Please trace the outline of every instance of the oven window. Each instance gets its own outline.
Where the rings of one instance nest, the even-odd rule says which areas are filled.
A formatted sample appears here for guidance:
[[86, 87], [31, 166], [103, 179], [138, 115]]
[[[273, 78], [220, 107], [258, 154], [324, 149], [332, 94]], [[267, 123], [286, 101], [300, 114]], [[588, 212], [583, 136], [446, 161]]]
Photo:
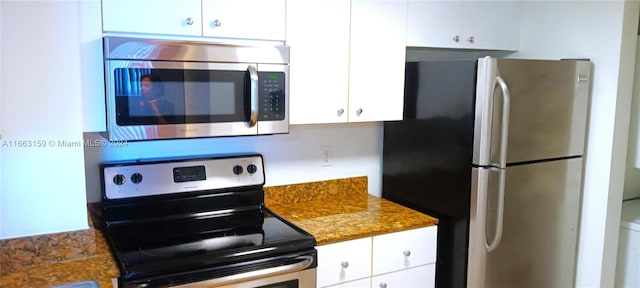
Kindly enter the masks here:
[[299, 286], [299, 282], [296, 278], [296, 280], [292, 280], [269, 285], [256, 287], [257, 288], [298, 288]]
[[248, 80], [246, 71], [224, 71], [202, 70], [171, 69], [127, 68], [117, 68], [113, 71], [114, 75], [115, 102], [116, 108], [116, 121], [120, 126], [135, 125], [180, 124], [197, 123], [233, 122], [244, 122], [247, 116], [244, 91]]

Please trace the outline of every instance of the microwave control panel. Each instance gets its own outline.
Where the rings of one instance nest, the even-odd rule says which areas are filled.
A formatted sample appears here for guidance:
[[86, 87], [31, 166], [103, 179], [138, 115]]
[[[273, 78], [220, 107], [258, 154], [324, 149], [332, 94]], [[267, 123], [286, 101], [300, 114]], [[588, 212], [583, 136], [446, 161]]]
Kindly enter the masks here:
[[282, 72], [258, 72], [260, 101], [259, 102], [259, 121], [279, 121], [285, 119], [285, 74]]

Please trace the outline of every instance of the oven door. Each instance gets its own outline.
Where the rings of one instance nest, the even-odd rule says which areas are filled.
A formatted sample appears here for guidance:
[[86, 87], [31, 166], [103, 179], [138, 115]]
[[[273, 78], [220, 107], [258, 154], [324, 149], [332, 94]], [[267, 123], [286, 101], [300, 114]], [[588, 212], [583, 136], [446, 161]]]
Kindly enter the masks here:
[[[218, 63], [196, 62], [150, 61], [105, 60], [108, 139], [113, 140], [142, 140], [254, 135], [260, 134], [257, 121], [261, 119], [260, 110], [262, 107], [264, 120], [282, 122], [286, 115], [278, 115], [273, 109], [284, 110], [286, 87], [286, 65], [269, 65], [272, 71], [258, 71], [258, 63]], [[270, 107], [277, 103], [278, 107]]]
[[208, 283], [195, 283], [195, 286], [185, 286], [188, 287], [200, 287], [235, 288], [297, 288], [316, 287], [316, 268], [286, 274], [261, 278], [253, 280], [236, 283], [221, 286], [217, 286], [220, 284], [209, 285]]
[[198, 287], [237, 288], [299, 288], [316, 287], [316, 279], [315, 256], [305, 256], [299, 257], [300, 261], [296, 263], [236, 274], [228, 276], [175, 286], [171, 288], [194, 288]]

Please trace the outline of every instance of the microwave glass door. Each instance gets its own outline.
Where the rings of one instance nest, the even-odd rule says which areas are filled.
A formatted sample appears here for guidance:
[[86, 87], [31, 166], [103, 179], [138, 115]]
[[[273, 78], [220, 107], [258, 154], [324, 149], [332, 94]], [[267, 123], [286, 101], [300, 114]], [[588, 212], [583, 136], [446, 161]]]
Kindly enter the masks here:
[[[222, 69], [211, 69], [214, 67], [201, 67], [157, 68], [165, 65], [140, 65], [145, 67], [131, 67], [115, 67], [112, 71], [116, 123], [120, 126], [140, 125], [185, 124], [235, 122], [247, 122], [249, 118], [249, 73], [245, 70], [249, 65], [238, 65], [246, 67], [217, 67]], [[155, 64], [149, 62], [145, 64]]]
[[197, 62], [107, 60], [105, 66], [107, 93], [107, 118], [110, 139], [142, 140], [199, 137], [251, 135], [288, 132], [287, 110], [285, 105], [287, 101], [286, 74], [288, 70], [285, 65], [271, 65], [248, 63], [219, 63]]

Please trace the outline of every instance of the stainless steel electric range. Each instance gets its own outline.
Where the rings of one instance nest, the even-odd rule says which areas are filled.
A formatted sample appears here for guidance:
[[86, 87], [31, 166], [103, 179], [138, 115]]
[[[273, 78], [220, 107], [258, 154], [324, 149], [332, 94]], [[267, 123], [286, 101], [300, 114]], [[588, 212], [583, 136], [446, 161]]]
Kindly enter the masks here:
[[128, 161], [101, 164], [103, 188], [101, 207], [103, 229], [120, 270], [119, 287], [315, 287], [317, 259], [314, 237], [274, 214], [265, 208], [263, 186], [265, 182], [263, 157], [257, 154]]

